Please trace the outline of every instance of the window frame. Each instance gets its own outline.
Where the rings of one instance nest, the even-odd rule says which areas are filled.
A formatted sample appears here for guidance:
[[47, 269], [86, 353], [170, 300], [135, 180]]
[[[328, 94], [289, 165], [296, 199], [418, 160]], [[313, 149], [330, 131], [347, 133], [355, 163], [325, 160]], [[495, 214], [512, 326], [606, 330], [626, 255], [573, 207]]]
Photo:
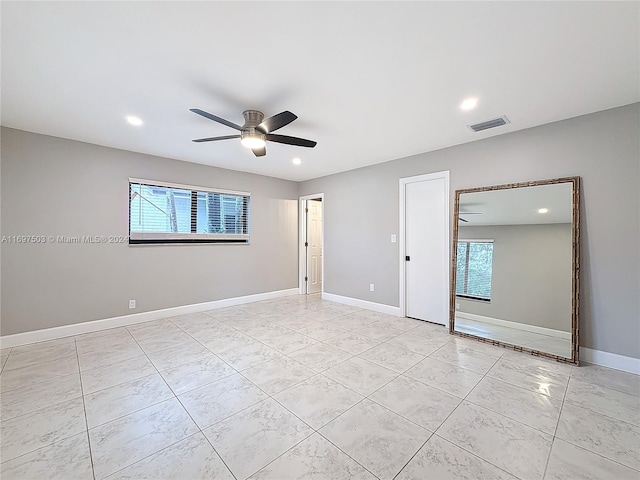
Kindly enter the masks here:
[[[454, 293], [457, 298], [480, 301], [490, 303], [492, 298], [493, 297], [484, 297], [477, 295], [473, 295], [466, 293], [458, 293], [456, 287], [458, 276], [457, 260], [458, 244], [463, 243], [467, 243], [463, 284], [463, 287], [466, 292], [468, 285], [470, 243], [489, 243], [495, 246], [494, 239], [458, 239], [455, 246], [456, 250], [456, 284], [454, 284]], [[491, 281], [491, 290], [493, 290], [493, 259], [494, 247], [492, 247]]]
[[[192, 185], [130, 177], [128, 190], [129, 198], [128, 203], [129, 215], [128, 219], [129, 245], [156, 245], [179, 244], [250, 244], [250, 215], [251, 193], [247, 192]], [[190, 232], [131, 232], [132, 208], [131, 204], [133, 191], [132, 187], [136, 185], [142, 185], [150, 187], [167, 188], [191, 191], [190, 212]], [[242, 207], [243, 211], [242, 220], [242, 233], [197, 233], [197, 206], [199, 193], [212, 193], [242, 197]]]

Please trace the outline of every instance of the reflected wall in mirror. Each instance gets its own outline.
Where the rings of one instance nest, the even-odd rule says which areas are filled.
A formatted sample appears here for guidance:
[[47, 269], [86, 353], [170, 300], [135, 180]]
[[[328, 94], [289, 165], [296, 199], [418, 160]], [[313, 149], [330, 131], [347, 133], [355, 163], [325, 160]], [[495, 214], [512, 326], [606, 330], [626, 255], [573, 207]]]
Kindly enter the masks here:
[[553, 358], [560, 361], [578, 364], [578, 281], [579, 249], [579, 177], [564, 178], [461, 190], [456, 190], [454, 217], [454, 238], [450, 316], [450, 332], [456, 334]]

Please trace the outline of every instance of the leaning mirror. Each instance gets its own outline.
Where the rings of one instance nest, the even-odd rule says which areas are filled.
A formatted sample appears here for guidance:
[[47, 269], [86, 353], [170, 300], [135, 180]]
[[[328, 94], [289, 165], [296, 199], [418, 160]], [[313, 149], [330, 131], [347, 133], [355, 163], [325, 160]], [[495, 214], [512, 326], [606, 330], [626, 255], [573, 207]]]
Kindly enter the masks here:
[[559, 361], [578, 364], [578, 276], [579, 254], [579, 176], [559, 179], [458, 190], [455, 197], [450, 326], [451, 333], [555, 359]]

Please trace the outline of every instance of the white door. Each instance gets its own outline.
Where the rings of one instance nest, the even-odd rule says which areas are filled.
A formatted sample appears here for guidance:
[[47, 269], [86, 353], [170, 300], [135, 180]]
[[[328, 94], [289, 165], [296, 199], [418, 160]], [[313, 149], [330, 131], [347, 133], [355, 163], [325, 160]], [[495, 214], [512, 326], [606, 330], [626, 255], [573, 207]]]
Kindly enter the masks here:
[[448, 172], [442, 172], [438, 174], [425, 175], [404, 180], [405, 240], [405, 291], [406, 301], [405, 308], [406, 316], [444, 325], [448, 324], [449, 296], [449, 235], [448, 212], [449, 199]]
[[318, 293], [322, 291], [322, 201], [318, 200], [307, 200], [307, 290], [308, 294]]

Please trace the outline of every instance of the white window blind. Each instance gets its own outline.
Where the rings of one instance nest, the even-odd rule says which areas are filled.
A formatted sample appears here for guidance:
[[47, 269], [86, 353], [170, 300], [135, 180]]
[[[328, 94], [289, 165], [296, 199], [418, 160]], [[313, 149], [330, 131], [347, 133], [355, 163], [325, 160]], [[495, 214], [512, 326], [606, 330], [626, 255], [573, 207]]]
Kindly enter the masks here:
[[249, 243], [250, 193], [224, 190], [138, 179], [129, 179], [129, 244], [202, 243]]
[[456, 267], [456, 296], [471, 298], [479, 300], [490, 301], [491, 297], [492, 281], [493, 253], [494, 245], [493, 240], [460, 240], [457, 244]]

